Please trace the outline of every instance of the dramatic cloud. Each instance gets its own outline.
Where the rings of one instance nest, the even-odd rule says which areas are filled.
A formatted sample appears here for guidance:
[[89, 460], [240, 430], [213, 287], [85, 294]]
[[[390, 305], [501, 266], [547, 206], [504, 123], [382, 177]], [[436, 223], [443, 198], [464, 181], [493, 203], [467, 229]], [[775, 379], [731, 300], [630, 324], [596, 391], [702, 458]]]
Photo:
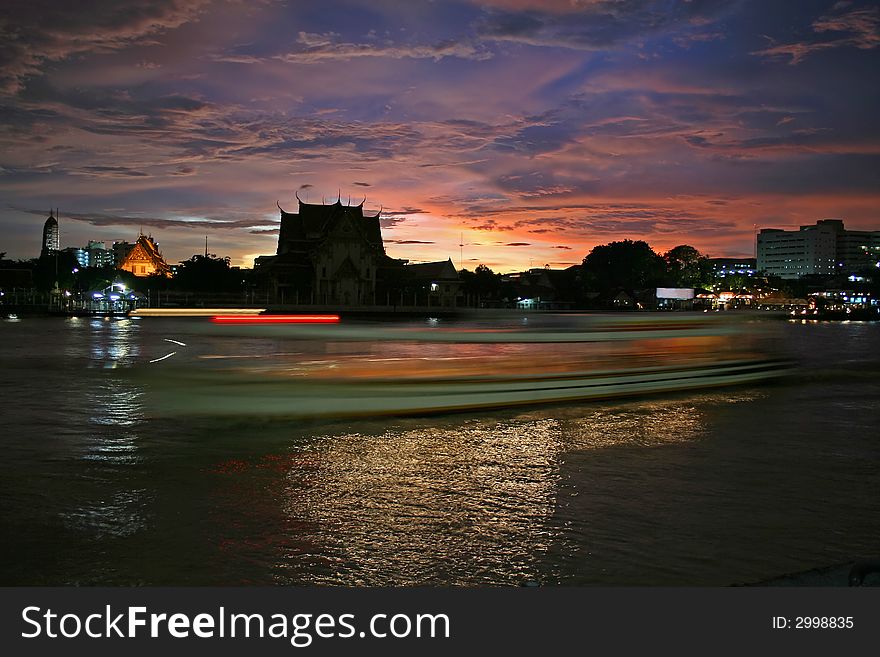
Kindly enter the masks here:
[[275, 251], [280, 206], [292, 212], [298, 201], [364, 203], [364, 213], [379, 214], [390, 256], [443, 261], [452, 254], [502, 270], [523, 269], [530, 261], [557, 264], [561, 255], [578, 262], [595, 244], [617, 239], [645, 239], [661, 251], [684, 241], [715, 255], [752, 253], [755, 226], [796, 225], [842, 216], [850, 228], [876, 228], [880, 195], [880, 88], [873, 82], [880, 60], [880, 10], [871, 2], [704, 0], [452, 0], [291, 2], [220, 0], [86, 1], [75, 6], [39, 0], [6, 2], [0, 22], [0, 187], [3, 252], [29, 258], [38, 248], [44, 208], [61, 206], [62, 243], [67, 247], [95, 239], [131, 239], [142, 228], [154, 231], [173, 261], [203, 249], [205, 234], [239, 265]]
[[801, 42], [774, 45], [752, 53], [769, 57], [788, 57], [791, 65], [801, 63], [808, 55], [825, 50], [848, 47], [866, 50], [877, 48], [880, 44], [880, 11], [877, 7], [857, 9], [846, 11], [850, 3], [839, 3], [833, 8], [839, 11], [823, 16], [811, 23], [814, 32], [825, 37]]
[[734, 3], [720, 1], [682, 2], [670, 2], [663, 0], [594, 0], [596, 1], [570, 3], [567, 8], [555, 3], [543, 8], [542, 3], [533, 3], [530, 8], [523, 7], [524, 3], [490, 3], [502, 6], [490, 12], [479, 26], [479, 34], [486, 39], [521, 43], [535, 46], [566, 47], [575, 49], [596, 50], [611, 47], [630, 39], [647, 37], [677, 27], [689, 28], [707, 25], [719, 12]]
[[4, 4], [4, 17], [0, 19], [0, 59], [3, 63], [0, 75], [0, 89], [8, 93], [21, 90], [27, 77], [41, 74], [47, 64], [58, 62], [83, 53], [108, 53], [138, 45], [153, 43], [155, 38], [165, 32], [197, 19], [210, 0], [146, 0], [135, 3], [126, 3], [113, 0], [82, 0], [74, 7], [63, 3], [35, 0], [7, 0]]

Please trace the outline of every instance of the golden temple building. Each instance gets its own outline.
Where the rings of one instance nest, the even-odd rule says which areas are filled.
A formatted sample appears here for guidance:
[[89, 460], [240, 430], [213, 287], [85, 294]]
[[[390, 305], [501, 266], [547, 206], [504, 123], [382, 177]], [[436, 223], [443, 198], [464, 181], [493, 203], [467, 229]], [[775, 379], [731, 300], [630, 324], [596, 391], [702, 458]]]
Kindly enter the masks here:
[[119, 268], [140, 277], [155, 275], [171, 276], [171, 269], [161, 254], [159, 247], [152, 237], [140, 234], [136, 243], [120, 264]]

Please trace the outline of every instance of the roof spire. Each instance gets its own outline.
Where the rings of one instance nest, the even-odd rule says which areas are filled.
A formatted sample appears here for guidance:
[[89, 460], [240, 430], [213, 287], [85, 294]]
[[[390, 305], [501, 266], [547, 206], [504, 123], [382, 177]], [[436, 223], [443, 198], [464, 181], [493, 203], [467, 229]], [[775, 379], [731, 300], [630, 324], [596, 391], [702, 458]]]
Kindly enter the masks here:
[[337, 204], [341, 204], [341, 189], [338, 189], [338, 191]]

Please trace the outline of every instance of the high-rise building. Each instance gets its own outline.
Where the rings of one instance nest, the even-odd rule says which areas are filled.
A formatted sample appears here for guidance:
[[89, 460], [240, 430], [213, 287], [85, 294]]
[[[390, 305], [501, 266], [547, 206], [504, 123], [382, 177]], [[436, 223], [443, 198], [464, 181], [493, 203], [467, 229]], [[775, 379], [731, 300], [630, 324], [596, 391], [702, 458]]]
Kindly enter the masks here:
[[89, 266], [89, 255], [88, 250], [80, 247], [68, 247], [62, 250], [63, 252], [73, 255], [80, 267], [84, 268]]
[[809, 275], [822, 275], [849, 274], [869, 266], [875, 266], [880, 259], [880, 231], [853, 231], [845, 229], [843, 221], [839, 219], [823, 219], [812, 225], [801, 226], [797, 232], [770, 228], [761, 230], [757, 237], [757, 269], [767, 274], [788, 279]]
[[59, 227], [58, 222], [55, 216], [54, 211], [50, 211], [50, 215], [45, 221], [43, 229], [41, 249], [41, 255], [45, 255], [55, 253], [59, 250]]
[[87, 250], [89, 267], [103, 267], [114, 264], [114, 252], [106, 248], [106, 244], [101, 241], [97, 241], [89, 240]]

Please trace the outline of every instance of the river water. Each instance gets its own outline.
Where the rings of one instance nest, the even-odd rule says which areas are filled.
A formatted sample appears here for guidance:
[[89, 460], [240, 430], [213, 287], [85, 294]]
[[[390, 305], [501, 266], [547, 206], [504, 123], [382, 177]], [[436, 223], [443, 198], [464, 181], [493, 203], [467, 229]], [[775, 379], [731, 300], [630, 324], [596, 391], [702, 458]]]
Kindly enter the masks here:
[[[275, 584], [402, 585], [720, 585], [751, 582], [880, 553], [880, 323], [781, 323], [783, 351], [800, 363], [792, 376], [774, 384], [634, 399], [426, 417], [336, 421], [241, 417], [165, 417], [154, 414], [141, 386], [125, 373], [129, 366], [193, 338], [185, 324], [161, 319], [125, 320], [28, 318], [0, 323], [2, 422], [0, 473], [0, 585], [252, 585]], [[250, 349], [274, 348], [255, 342]]]

